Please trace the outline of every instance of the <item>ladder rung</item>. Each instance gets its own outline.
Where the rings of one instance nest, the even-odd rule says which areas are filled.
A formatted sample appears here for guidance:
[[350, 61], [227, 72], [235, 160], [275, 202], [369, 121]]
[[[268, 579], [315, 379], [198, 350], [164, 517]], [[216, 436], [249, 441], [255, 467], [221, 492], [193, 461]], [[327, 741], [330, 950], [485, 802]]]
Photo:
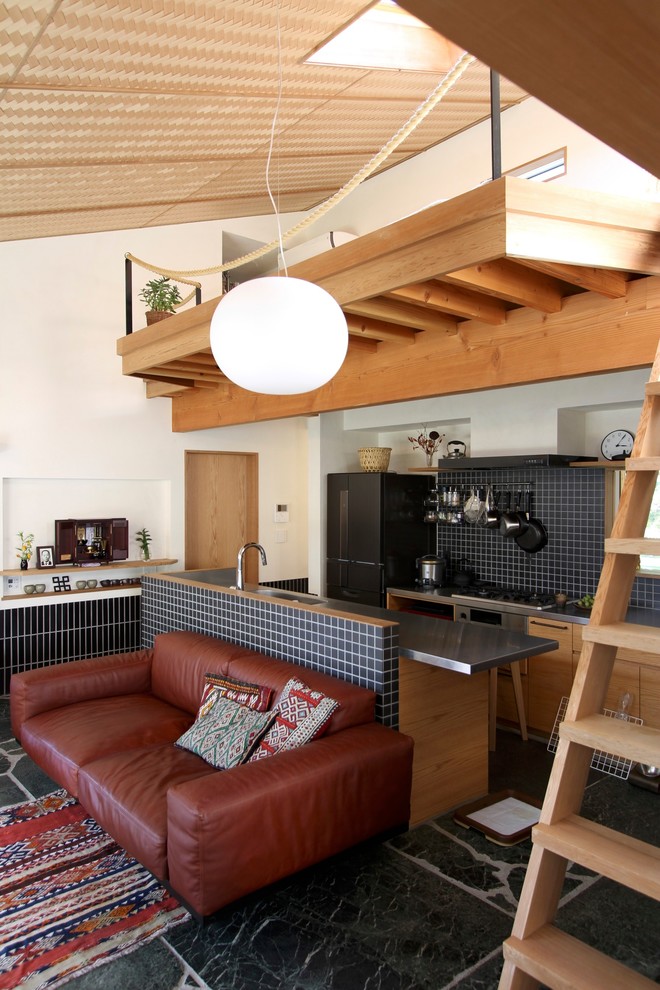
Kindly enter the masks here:
[[605, 752], [648, 765], [655, 766], [660, 765], [660, 730], [630, 722], [623, 719], [602, 715], [590, 715], [576, 721], [562, 721], [559, 726], [560, 737], [595, 750]]
[[542, 983], [556, 990], [645, 990], [657, 990], [656, 983], [551, 925], [545, 925], [523, 940], [512, 936], [503, 943], [504, 957], [520, 969]]
[[643, 554], [650, 555], [660, 555], [660, 539], [656, 539], [640, 537], [641, 538], [609, 538], [604, 541], [604, 548], [606, 553], [637, 555]]
[[586, 625], [582, 631], [582, 640], [585, 641], [635, 650], [649, 654], [648, 665], [660, 664], [660, 627], [646, 626], [623, 622], [617, 622], [603, 625], [594, 624]]
[[660, 470], [660, 457], [632, 457], [625, 460], [626, 471], [634, 471], [641, 472], [646, 471], [650, 472]]
[[655, 899], [660, 901], [660, 849], [576, 815], [571, 815], [556, 824], [539, 823], [532, 831], [533, 841], [552, 852]]
[[651, 396], [660, 395], [660, 381], [651, 381], [646, 383], [645, 390], [645, 395]]

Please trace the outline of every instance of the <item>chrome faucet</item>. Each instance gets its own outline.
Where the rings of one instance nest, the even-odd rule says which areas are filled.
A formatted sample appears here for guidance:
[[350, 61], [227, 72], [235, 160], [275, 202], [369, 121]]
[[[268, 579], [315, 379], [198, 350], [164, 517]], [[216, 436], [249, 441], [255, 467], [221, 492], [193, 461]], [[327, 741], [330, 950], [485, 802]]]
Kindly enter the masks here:
[[245, 552], [250, 548], [255, 548], [259, 550], [261, 556], [262, 564], [266, 566], [267, 560], [265, 550], [260, 544], [253, 542], [249, 542], [242, 546], [238, 552], [236, 578], [236, 590], [244, 590], [243, 559]]

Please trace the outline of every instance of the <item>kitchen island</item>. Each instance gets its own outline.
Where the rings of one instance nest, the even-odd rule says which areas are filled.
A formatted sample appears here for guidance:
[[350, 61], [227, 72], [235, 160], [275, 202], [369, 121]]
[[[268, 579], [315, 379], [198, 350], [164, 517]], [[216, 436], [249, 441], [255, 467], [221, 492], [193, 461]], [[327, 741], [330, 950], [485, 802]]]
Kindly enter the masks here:
[[556, 641], [510, 630], [484, 628], [472, 623], [455, 623], [378, 608], [252, 585], [239, 592], [233, 587], [234, 571], [163, 573], [145, 578], [142, 591], [143, 646], [151, 646], [155, 635], [175, 629], [190, 629], [229, 640], [366, 686], [377, 692], [377, 718], [414, 737], [415, 751], [411, 821], [416, 824], [488, 793], [488, 669], [525, 657], [557, 649]]

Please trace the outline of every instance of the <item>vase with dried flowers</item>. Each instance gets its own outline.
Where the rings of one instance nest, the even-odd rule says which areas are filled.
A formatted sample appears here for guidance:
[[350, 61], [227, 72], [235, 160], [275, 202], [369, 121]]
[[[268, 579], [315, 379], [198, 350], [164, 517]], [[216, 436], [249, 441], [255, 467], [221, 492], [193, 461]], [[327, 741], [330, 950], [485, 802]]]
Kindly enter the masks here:
[[17, 552], [16, 556], [20, 559], [20, 569], [27, 569], [33, 552], [32, 548], [34, 539], [34, 534], [30, 533], [24, 534], [22, 530], [17, 533], [21, 545], [16, 548]]
[[417, 437], [408, 436], [408, 440], [413, 446], [413, 450], [420, 449], [425, 452], [427, 466], [433, 467], [433, 458], [439, 449], [444, 438], [444, 434], [440, 435], [436, 430], [431, 430], [428, 434], [425, 425], [423, 429]]

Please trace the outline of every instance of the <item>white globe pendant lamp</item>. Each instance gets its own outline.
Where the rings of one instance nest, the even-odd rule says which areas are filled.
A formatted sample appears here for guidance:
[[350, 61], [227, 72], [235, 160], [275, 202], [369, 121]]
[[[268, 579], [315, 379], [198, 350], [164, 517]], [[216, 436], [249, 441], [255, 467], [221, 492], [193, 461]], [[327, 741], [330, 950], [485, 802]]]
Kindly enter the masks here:
[[223, 296], [211, 319], [210, 344], [214, 359], [223, 373], [238, 386], [257, 393], [279, 395], [297, 394], [311, 391], [325, 385], [339, 370], [347, 353], [348, 335], [346, 320], [341, 308], [331, 295], [314, 283], [284, 275], [256, 278], [238, 285]]

